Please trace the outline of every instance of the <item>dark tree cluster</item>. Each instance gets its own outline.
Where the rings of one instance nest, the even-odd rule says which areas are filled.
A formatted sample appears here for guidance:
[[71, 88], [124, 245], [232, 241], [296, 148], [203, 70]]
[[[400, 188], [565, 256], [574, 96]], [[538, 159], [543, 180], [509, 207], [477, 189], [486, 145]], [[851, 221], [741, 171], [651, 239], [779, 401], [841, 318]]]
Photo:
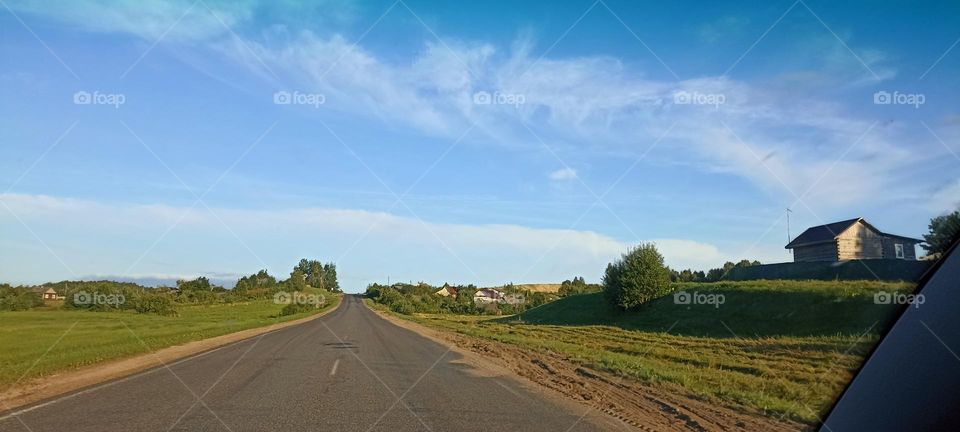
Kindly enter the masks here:
[[604, 287], [600, 284], [590, 283], [586, 283], [583, 277], [578, 276], [570, 280], [564, 280], [561, 285], [558, 291], [558, 296], [565, 297], [571, 295], [582, 294], [602, 291]]
[[761, 262], [755, 260], [751, 261], [745, 259], [735, 263], [727, 261], [722, 267], [711, 269], [707, 271], [694, 271], [690, 269], [686, 269], [681, 271], [670, 269], [670, 279], [674, 282], [716, 282], [724, 279], [729, 274], [732, 269], [737, 268], [761, 265]]

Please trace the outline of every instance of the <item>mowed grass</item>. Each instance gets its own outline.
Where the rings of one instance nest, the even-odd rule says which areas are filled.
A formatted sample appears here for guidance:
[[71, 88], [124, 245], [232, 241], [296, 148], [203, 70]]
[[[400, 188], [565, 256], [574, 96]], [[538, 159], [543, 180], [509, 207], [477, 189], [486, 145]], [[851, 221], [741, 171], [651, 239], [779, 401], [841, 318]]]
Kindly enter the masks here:
[[528, 311], [521, 316], [501, 317], [442, 315], [419, 315], [411, 318], [431, 326], [547, 352], [559, 353], [574, 362], [628, 378], [669, 387], [718, 403], [812, 424], [826, 411], [852, 377], [882, 332], [896, 316], [896, 306], [874, 304], [873, 297], [876, 292], [911, 292], [913, 284], [871, 282], [755, 281], [747, 282], [700, 284], [679, 284], [678, 290], [724, 295], [724, 303], [719, 305], [677, 305], [671, 295], [631, 312], [618, 312], [607, 305], [601, 293], [572, 296]]
[[309, 312], [285, 316], [279, 315], [283, 305], [276, 305], [271, 299], [229, 304], [178, 306], [179, 316], [172, 317], [128, 312], [95, 312], [41, 308], [37, 310], [0, 313], [0, 392], [13, 385], [66, 370], [150, 352], [167, 347], [235, 332], [301, 318], [335, 307], [340, 302], [341, 296], [326, 295], [327, 303], [320, 308]]

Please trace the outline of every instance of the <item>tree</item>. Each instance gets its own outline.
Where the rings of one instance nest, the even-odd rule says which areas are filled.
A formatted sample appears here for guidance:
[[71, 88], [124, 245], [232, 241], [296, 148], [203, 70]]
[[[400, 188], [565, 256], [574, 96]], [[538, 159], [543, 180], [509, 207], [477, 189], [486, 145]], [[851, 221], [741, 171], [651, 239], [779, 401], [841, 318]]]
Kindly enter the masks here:
[[303, 291], [306, 287], [306, 276], [299, 268], [295, 268], [291, 273], [289, 278], [286, 284], [288, 289], [295, 291]]
[[557, 294], [562, 297], [579, 294], [601, 291], [603, 286], [596, 284], [590, 284], [586, 283], [584, 278], [580, 276], [572, 278], [574, 280], [566, 280], [562, 282]]
[[307, 279], [307, 284], [313, 287], [323, 288], [324, 280], [323, 276], [324, 270], [323, 265], [319, 261], [315, 260], [310, 260], [309, 265], [308, 272], [306, 273]]
[[670, 272], [663, 263], [663, 257], [652, 243], [642, 243], [624, 255], [618, 260], [608, 265], [603, 279], [604, 293], [609, 302], [618, 307], [624, 309], [635, 308], [649, 301], [670, 293]]
[[296, 269], [300, 270], [302, 274], [308, 274], [310, 270], [310, 261], [305, 258], [302, 258], [299, 262], [295, 268]]
[[323, 266], [323, 283], [322, 287], [327, 290], [331, 292], [341, 292], [337, 277], [336, 265], [333, 263], [328, 263]]
[[713, 282], [720, 281], [727, 272], [722, 268], [713, 268], [708, 271], [704, 277], [704, 281], [709, 282]]
[[177, 287], [182, 291], [213, 291], [213, 288], [207, 277], [201, 276], [193, 280], [177, 280]]
[[237, 281], [234, 288], [234, 292], [239, 293], [246, 293], [251, 290], [264, 289], [269, 290], [274, 288], [277, 283], [276, 279], [272, 276], [265, 269], [259, 271], [255, 274], [242, 277]]
[[951, 212], [953, 213], [932, 218], [929, 224], [929, 233], [923, 236], [925, 242], [921, 246], [926, 250], [928, 255], [938, 254], [946, 252], [952, 244], [960, 235], [960, 211]]
[[7, 284], [0, 284], [0, 310], [26, 310], [43, 304], [41, 296], [28, 288], [20, 287], [15, 288]]

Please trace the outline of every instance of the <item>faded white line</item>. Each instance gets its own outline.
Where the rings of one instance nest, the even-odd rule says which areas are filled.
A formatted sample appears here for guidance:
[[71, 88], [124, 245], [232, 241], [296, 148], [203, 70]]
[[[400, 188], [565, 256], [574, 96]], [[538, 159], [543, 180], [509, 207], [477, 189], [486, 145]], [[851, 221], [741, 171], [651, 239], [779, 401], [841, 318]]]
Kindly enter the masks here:
[[526, 399], [526, 398], [505, 384], [496, 379], [492, 379], [492, 381], [509, 392], [515, 396], [520, 399]]
[[340, 361], [339, 359], [336, 359], [333, 365], [329, 374], [331, 376], [335, 375], [337, 371], [338, 366]]

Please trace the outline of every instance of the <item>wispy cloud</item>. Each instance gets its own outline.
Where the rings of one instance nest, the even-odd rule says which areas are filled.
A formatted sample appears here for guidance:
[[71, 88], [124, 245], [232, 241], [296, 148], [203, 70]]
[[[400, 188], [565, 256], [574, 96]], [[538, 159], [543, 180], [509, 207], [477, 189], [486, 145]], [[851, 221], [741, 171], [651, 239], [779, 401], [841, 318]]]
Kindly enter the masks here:
[[[795, 53], [807, 63], [801, 70], [748, 82], [721, 76], [706, 76], [678, 81], [654, 80], [609, 55], [556, 58], [534, 56], [535, 41], [524, 37], [505, 48], [483, 41], [466, 41], [449, 38], [425, 42], [421, 52], [408, 61], [393, 62], [338, 34], [323, 36], [309, 29], [294, 31], [286, 27], [257, 28], [241, 33], [242, 44], [225, 35], [223, 26], [205, 9], [188, 14], [170, 41], [216, 52], [255, 71], [267, 64], [285, 86], [324, 94], [325, 108], [413, 129], [435, 137], [455, 138], [473, 124], [481, 133], [467, 140], [506, 146], [536, 145], [529, 132], [582, 151], [636, 157], [672, 124], [676, 126], [651, 159], [690, 166], [702, 171], [730, 173], [750, 181], [759, 189], [775, 196], [799, 194], [822, 177], [818, 187], [809, 193], [810, 201], [825, 206], [876, 196], [877, 191], [897, 190], [899, 196], [919, 189], [891, 178], [887, 173], [921, 166], [927, 157], [903, 145], [911, 131], [898, 127], [876, 128], [838, 163], [837, 159], [873, 122], [857, 113], [870, 102], [868, 94], [853, 101], [849, 88], [877, 82], [841, 42], [826, 32], [801, 41]], [[187, 0], [173, 3], [121, 3], [94, 2], [85, 7], [51, 8], [43, 2], [15, 2], [14, 7], [48, 15], [97, 31], [125, 32], [150, 40], [166, 28], [191, 4]], [[226, 3], [210, 2], [210, 7], [229, 27], [246, 28], [254, 11], [264, 7], [258, 2]], [[857, 55], [884, 79], [896, 75], [881, 50], [856, 48]], [[493, 95], [488, 103], [476, 103], [478, 91]], [[279, 85], [271, 78], [265, 87]], [[277, 89], [265, 88], [264, 95]]]

